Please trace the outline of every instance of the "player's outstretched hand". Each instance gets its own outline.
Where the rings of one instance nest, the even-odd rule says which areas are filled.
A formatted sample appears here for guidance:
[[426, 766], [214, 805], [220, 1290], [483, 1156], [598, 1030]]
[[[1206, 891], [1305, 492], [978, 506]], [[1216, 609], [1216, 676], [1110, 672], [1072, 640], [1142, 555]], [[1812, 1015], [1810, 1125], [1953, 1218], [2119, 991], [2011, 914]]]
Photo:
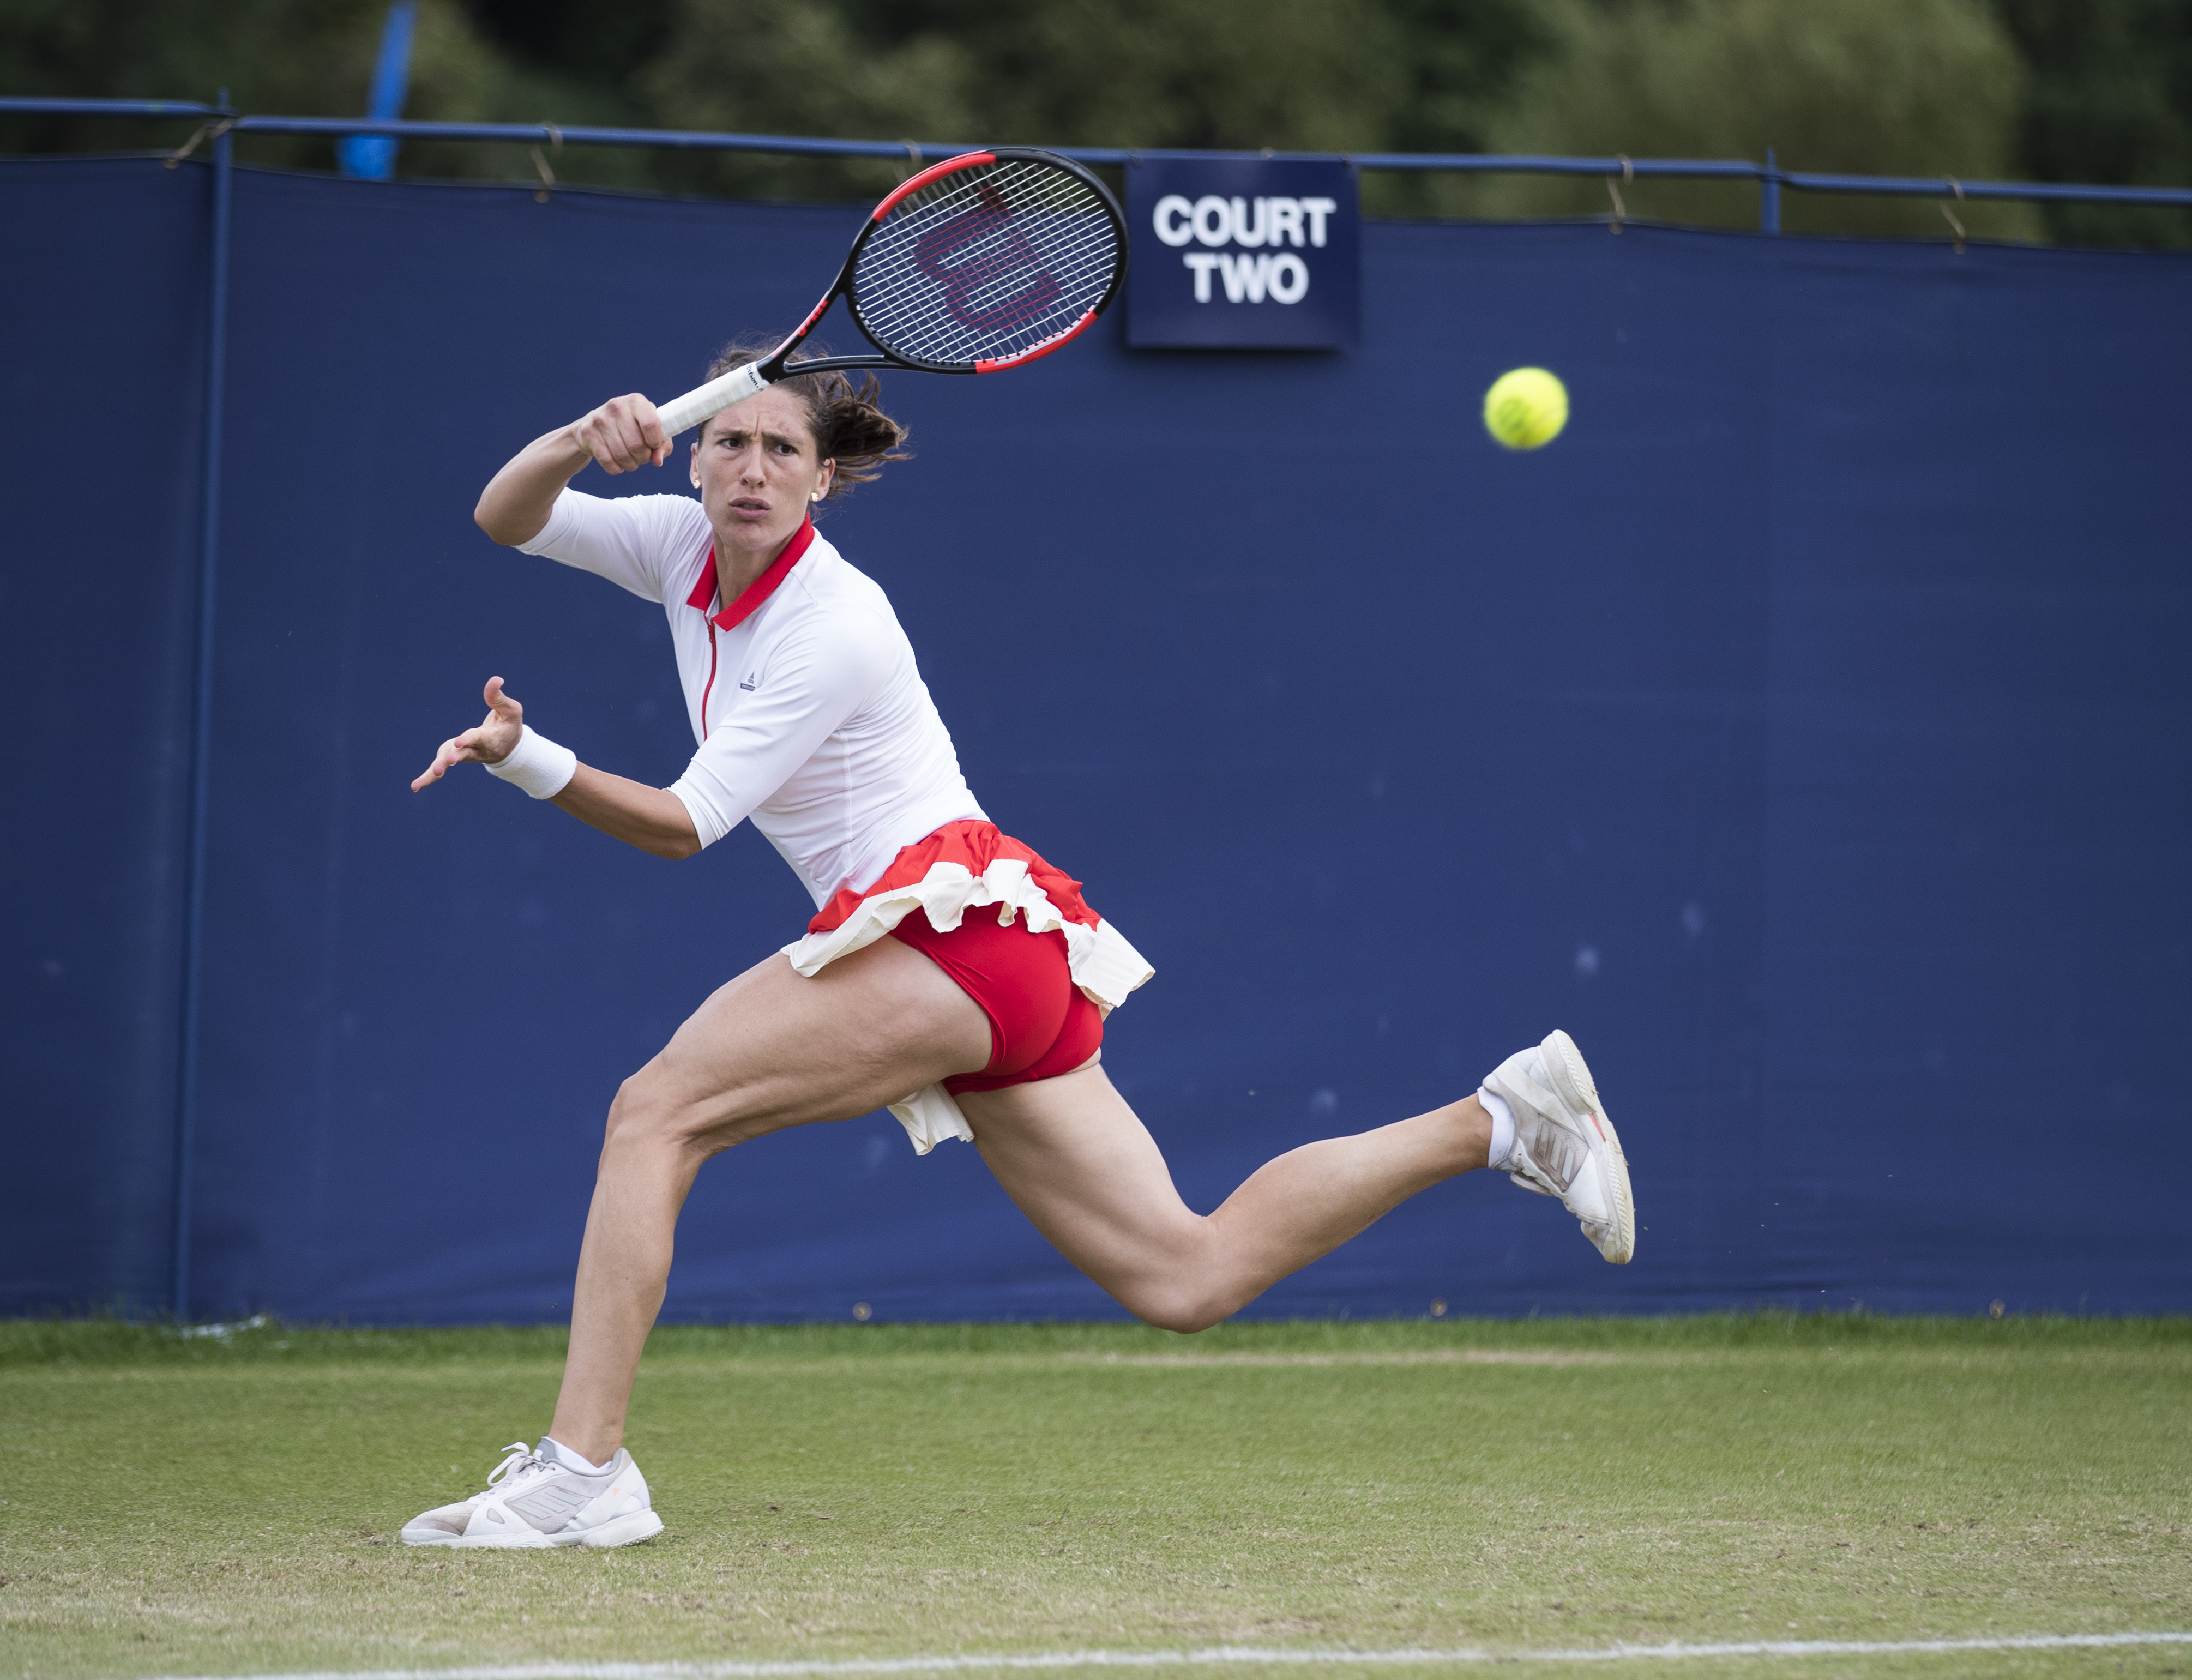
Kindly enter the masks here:
[[516, 748], [522, 731], [522, 706], [503, 691], [502, 680], [498, 675], [488, 682], [482, 693], [490, 711], [482, 724], [444, 742], [429, 768], [410, 785], [413, 791], [420, 791], [442, 777], [454, 765], [465, 762], [499, 763]]
[[635, 393], [611, 399], [573, 424], [568, 432], [574, 444], [586, 450], [608, 474], [618, 474], [646, 465], [661, 466], [670, 454], [671, 439], [665, 435], [654, 404], [643, 395]]

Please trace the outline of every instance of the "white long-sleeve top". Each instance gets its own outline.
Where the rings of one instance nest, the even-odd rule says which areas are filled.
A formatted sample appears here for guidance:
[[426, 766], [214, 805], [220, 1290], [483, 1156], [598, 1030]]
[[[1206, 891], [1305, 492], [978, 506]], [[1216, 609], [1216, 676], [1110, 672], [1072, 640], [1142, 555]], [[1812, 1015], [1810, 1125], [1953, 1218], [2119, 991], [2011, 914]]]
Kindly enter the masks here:
[[987, 820], [965, 782], [950, 736], [919, 674], [913, 651], [882, 589], [808, 526], [774, 567], [734, 602], [717, 596], [711, 529], [699, 502], [678, 494], [603, 499], [564, 489], [541, 532], [521, 549], [593, 572], [665, 608], [698, 750], [671, 791], [685, 805], [705, 847], [749, 817], [796, 872], [819, 908], [843, 887], [865, 889], [902, 849], [955, 820]]

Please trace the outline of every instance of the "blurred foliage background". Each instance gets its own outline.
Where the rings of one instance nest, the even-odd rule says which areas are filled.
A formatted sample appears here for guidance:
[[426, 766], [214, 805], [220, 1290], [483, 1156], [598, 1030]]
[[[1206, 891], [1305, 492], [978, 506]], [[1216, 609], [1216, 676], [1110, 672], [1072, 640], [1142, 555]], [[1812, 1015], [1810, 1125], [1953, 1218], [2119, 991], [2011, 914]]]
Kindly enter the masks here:
[[[1521, 151], [1762, 158], [1770, 146], [1790, 169], [1990, 179], [2192, 185], [2192, 0], [420, 0], [408, 116], [965, 141], [1350, 151]], [[0, 93], [208, 99], [225, 85], [239, 109], [341, 116], [363, 110], [385, 0], [0, 0]], [[547, 159], [560, 181], [740, 196], [868, 197], [901, 177], [904, 167], [569, 147]], [[1372, 214], [1514, 216], [1605, 213], [1610, 200], [1598, 180], [1368, 174], [1364, 203]], [[2101, 209], [1963, 206], [1958, 213], [1974, 234], [2067, 243], [2192, 244], [2192, 214]], [[1936, 203], [1788, 196], [1784, 215], [1792, 230], [1946, 235]], [[1755, 226], [1757, 191], [1751, 186], [1640, 181], [1623, 190], [1631, 216]], [[15, 119], [0, 125], [0, 149], [135, 151], [180, 140], [178, 128]], [[405, 144], [400, 173], [533, 180], [524, 147]], [[248, 162], [331, 169], [329, 143], [253, 139], [238, 148]]]

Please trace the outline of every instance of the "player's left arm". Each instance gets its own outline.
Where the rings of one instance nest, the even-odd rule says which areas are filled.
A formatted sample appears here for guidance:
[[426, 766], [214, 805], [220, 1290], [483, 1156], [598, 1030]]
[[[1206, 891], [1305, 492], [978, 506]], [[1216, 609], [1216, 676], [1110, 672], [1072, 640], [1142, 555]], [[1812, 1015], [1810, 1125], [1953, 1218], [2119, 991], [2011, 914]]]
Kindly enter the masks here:
[[557, 808], [608, 835], [656, 856], [678, 861], [696, 855], [704, 849], [686, 805], [666, 790], [608, 773], [580, 763], [571, 782], [551, 801]]
[[[671, 792], [578, 763], [569, 781], [551, 799], [558, 808], [603, 832], [650, 854], [675, 860], [696, 855], [703, 848], [686, 804]], [[410, 785], [415, 792], [440, 780], [454, 765], [469, 761], [499, 766], [516, 750], [524, 732], [522, 706], [504, 692], [499, 677], [489, 680], [482, 694], [490, 710], [482, 724], [443, 743], [431, 765]]]

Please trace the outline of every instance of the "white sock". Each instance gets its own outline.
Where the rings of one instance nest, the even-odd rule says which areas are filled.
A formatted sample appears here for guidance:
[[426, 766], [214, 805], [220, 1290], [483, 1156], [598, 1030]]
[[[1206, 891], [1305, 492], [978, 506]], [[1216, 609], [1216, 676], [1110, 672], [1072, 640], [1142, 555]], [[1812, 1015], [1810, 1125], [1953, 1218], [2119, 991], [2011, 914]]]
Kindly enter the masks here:
[[1480, 1087], [1476, 1098], [1493, 1119], [1493, 1133], [1487, 1166], [1493, 1169], [1504, 1169], [1515, 1147], [1516, 1129], [1511, 1107], [1502, 1096]]
[[584, 1474], [597, 1475], [606, 1473], [608, 1466], [597, 1466], [568, 1446], [550, 1437], [544, 1437], [542, 1446], [553, 1449], [556, 1458], [567, 1467]]

